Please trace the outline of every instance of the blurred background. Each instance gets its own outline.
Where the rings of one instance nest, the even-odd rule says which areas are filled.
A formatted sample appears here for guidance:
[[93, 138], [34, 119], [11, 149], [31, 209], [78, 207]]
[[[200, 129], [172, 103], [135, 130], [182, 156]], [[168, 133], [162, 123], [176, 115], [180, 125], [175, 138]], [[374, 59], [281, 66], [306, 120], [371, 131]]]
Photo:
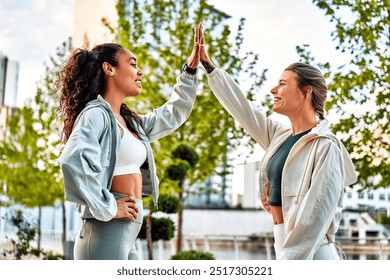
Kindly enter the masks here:
[[[343, 217], [336, 243], [346, 254], [346, 259], [390, 259], [390, 156], [389, 115], [390, 107], [389, 80], [390, 54], [390, 4], [389, 0], [367, 1], [250, 0], [246, 1], [198, 0], [189, 1], [81, 0], [24, 0], [10, 1], [0, 0], [0, 212], [0, 250], [2, 259], [73, 259], [73, 241], [81, 222], [73, 205], [64, 200], [62, 176], [56, 160], [61, 150], [61, 121], [57, 116], [58, 97], [53, 86], [61, 67], [76, 48], [90, 48], [100, 43], [116, 41], [132, 51], [144, 73], [142, 95], [126, 102], [137, 113], [142, 114], [166, 101], [183, 65], [191, 54], [194, 25], [202, 21], [208, 50], [215, 64], [232, 74], [253, 101], [272, 118], [285, 123], [284, 117], [271, 112], [270, 90], [290, 63], [300, 61], [311, 63], [321, 69], [327, 79], [329, 91], [326, 115], [334, 131], [351, 153], [359, 178], [356, 184], [346, 188]], [[259, 165], [264, 152], [227, 113], [214, 97], [207, 85], [205, 72], [199, 67], [200, 84], [194, 111], [186, 123], [173, 134], [154, 144], [161, 194], [158, 212], [145, 197], [147, 215], [144, 225], [151, 225], [151, 236], [143, 228], [136, 243], [143, 259], [274, 259], [271, 217], [261, 208], [258, 187]]]

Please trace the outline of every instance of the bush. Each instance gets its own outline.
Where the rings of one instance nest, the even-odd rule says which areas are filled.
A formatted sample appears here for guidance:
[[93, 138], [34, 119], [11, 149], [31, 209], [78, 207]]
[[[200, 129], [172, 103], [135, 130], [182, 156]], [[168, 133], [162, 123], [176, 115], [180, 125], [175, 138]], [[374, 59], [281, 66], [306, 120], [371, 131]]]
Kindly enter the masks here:
[[[153, 216], [151, 221], [152, 227], [152, 231], [151, 233], [152, 237], [152, 241], [163, 240], [169, 240], [173, 238], [174, 237], [175, 227], [174, 222], [169, 218], [161, 217], [163, 218], [155, 218]], [[146, 239], [146, 221], [147, 217], [144, 217], [144, 219], [138, 238], [142, 239]]]
[[173, 158], [175, 158], [183, 160], [187, 162], [193, 169], [197, 163], [199, 159], [199, 155], [198, 154], [194, 149], [189, 146], [185, 144], [180, 144], [173, 150], [172, 154]]
[[[163, 194], [159, 196], [158, 203], [158, 211], [159, 211], [170, 214], [178, 213], [181, 209], [182, 208], [182, 204], [181, 200], [177, 197], [171, 195]], [[157, 209], [155, 207], [153, 201], [151, 201], [149, 207], [149, 208], [152, 212], [156, 212]]]
[[171, 260], [215, 260], [214, 256], [212, 253], [199, 251], [191, 250], [189, 251], [183, 251], [179, 252], [174, 255], [171, 256]]
[[23, 210], [17, 209], [19, 210], [13, 210], [10, 215], [6, 215], [5, 219], [9, 221], [14, 226], [17, 228], [17, 234], [16, 232], [17, 239], [10, 238], [6, 235], [6, 240], [8, 240], [13, 247], [10, 249], [5, 249], [2, 253], [5, 258], [8, 255], [12, 255], [14, 259], [19, 260], [25, 257], [32, 257], [42, 258], [45, 260], [55, 260], [64, 259], [63, 255], [54, 253], [50, 251], [46, 252], [45, 250], [33, 248], [31, 245], [31, 243], [35, 238], [37, 228], [35, 223], [29, 222], [30, 218], [25, 216], [22, 211]]
[[187, 174], [187, 172], [190, 168], [190, 166], [187, 162], [183, 161], [179, 161], [175, 163], [170, 165], [166, 168], [166, 176], [170, 179], [174, 181], [179, 181], [184, 180]]

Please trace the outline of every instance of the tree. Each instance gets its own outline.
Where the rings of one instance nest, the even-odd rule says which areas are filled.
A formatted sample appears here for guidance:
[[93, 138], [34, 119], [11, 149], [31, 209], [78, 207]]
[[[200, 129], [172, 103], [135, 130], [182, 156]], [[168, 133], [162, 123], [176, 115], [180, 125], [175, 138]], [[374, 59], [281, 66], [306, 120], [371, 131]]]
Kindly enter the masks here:
[[[342, 140], [352, 156], [358, 175], [358, 183], [362, 186], [362, 190], [367, 188], [390, 187], [390, 181], [390, 57], [390, 0], [373, 1], [363, 0], [356, 1], [342, 0], [313, 0], [314, 4], [324, 12], [331, 22], [335, 23], [335, 29], [331, 35], [333, 39], [337, 44], [336, 48], [351, 58], [347, 64], [334, 66], [329, 63], [317, 63], [329, 81], [328, 86], [330, 94], [327, 104], [327, 110], [340, 116], [338, 122], [332, 126], [333, 131], [341, 136]], [[301, 46], [296, 48], [303, 60], [312, 63], [316, 61], [307, 46]]]
[[57, 160], [60, 150], [60, 130], [56, 112], [58, 103], [53, 90], [53, 85], [60, 67], [67, 57], [70, 50], [70, 42], [62, 44], [62, 48], [58, 48], [56, 58], [51, 58], [51, 65], [45, 65], [46, 69], [44, 77], [37, 85], [36, 95], [32, 99], [28, 99], [25, 105], [17, 110], [8, 120], [8, 129], [4, 141], [0, 142], [0, 166], [2, 171], [0, 181], [6, 184], [5, 195], [13, 202], [31, 208], [38, 207], [38, 251], [40, 247], [41, 207], [50, 206], [57, 201], [61, 201], [63, 205], [64, 219], [64, 231], [63, 240], [65, 240], [65, 218], [64, 195], [62, 178]]
[[[231, 17], [210, 5], [204, 0], [159, 1], [155, 0], [138, 1], [134, 0], [120, 0], [116, 3], [119, 19], [117, 28], [113, 30], [107, 20], [103, 19], [107, 26], [115, 33], [117, 42], [130, 50], [136, 55], [138, 63], [143, 71], [143, 93], [135, 100], [128, 100], [127, 104], [137, 112], [141, 114], [162, 105], [168, 98], [172, 87], [181, 71], [183, 64], [187, 62], [193, 46], [193, 26], [202, 21], [206, 29], [205, 34], [208, 50], [216, 65], [228, 70], [235, 78], [239, 77], [247, 86], [248, 98], [253, 100], [265, 77], [266, 70], [260, 71], [257, 67], [258, 55], [252, 52], [244, 53], [241, 48], [243, 41], [242, 31], [245, 24], [245, 18], [240, 20], [236, 36], [231, 40], [232, 33], [226, 21]], [[196, 167], [186, 170], [186, 185], [183, 180], [178, 183], [181, 188], [177, 188], [177, 183], [172, 184], [172, 179], [161, 182], [160, 187], [170, 193], [175, 192], [180, 195], [184, 193], [186, 188], [197, 182], [203, 182], [214, 173], [218, 166], [223, 166], [224, 172], [230, 168], [226, 155], [244, 142], [253, 148], [254, 142], [225, 110], [211, 92], [207, 84], [201, 79], [207, 79], [204, 72], [200, 66], [198, 76], [200, 81], [196, 103], [190, 117], [180, 128], [170, 135], [153, 144], [155, 154], [158, 176], [163, 179], [167, 172], [173, 171], [164, 168], [171, 165], [171, 156], [173, 149], [181, 143], [185, 143], [196, 151], [199, 157], [199, 161]], [[181, 226], [182, 209], [179, 215], [177, 249], [181, 251]]]
[[176, 252], [180, 252], [182, 249], [182, 238], [183, 216], [183, 212], [186, 198], [188, 197], [188, 192], [186, 195], [186, 189], [185, 185], [190, 171], [195, 168], [199, 160], [199, 156], [195, 150], [190, 147], [186, 144], [180, 143], [172, 152], [172, 163], [167, 167], [166, 172], [166, 177], [171, 181], [175, 182], [177, 185], [173, 187], [178, 195], [180, 201], [182, 206], [179, 210], [178, 215], [177, 231], [176, 248]]
[[[143, 91], [140, 97], [127, 103], [138, 113], [146, 112], [163, 104], [167, 99], [176, 80], [177, 75], [181, 72], [182, 65], [187, 61], [193, 47], [193, 26], [202, 20], [206, 29], [205, 33], [209, 54], [214, 58], [216, 65], [226, 69], [235, 77], [242, 73], [241, 78], [247, 81], [248, 87], [248, 97], [253, 99], [257, 90], [261, 85], [265, 77], [265, 71], [260, 72], [256, 67], [259, 55], [252, 53], [242, 54], [241, 46], [243, 41], [242, 32], [245, 20], [241, 19], [237, 33], [232, 44], [231, 39], [231, 32], [225, 21], [230, 17], [203, 0], [193, 1], [162, 1], [150, 0], [146, 1], [126, 0], [119, 0], [117, 6], [119, 18], [118, 26], [115, 30], [118, 42], [134, 53], [144, 73], [143, 78]], [[199, 76], [201, 81], [198, 88], [198, 94], [194, 110], [186, 123], [172, 134], [153, 144], [159, 177], [164, 177], [164, 167], [168, 165], [172, 149], [180, 143], [185, 142], [196, 150], [199, 155], [199, 165], [189, 174], [190, 184], [196, 181], [202, 182], [214, 172], [217, 166], [221, 165], [227, 153], [242, 143], [250, 139], [240, 126], [236, 125], [234, 120], [223, 108], [212, 94], [207, 84], [202, 78], [206, 79], [205, 74], [199, 66]]]

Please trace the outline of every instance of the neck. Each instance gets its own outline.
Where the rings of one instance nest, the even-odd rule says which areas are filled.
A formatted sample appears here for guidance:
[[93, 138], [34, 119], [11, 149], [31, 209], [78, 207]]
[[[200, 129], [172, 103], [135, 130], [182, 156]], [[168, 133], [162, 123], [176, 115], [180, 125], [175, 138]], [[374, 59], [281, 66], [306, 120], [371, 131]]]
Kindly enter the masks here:
[[120, 114], [120, 111], [121, 105], [123, 102], [123, 98], [120, 96], [114, 94], [110, 94], [106, 93], [103, 97], [105, 100], [106, 101], [110, 104], [111, 108], [115, 114]]
[[290, 117], [290, 120], [292, 128], [292, 134], [295, 135], [301, 133], [310, 129], [314, 127], [318, 124], [318, 122], [315, 116], [315, 114], [300, 114], [300, 115], [294, 118], [295, 117]]

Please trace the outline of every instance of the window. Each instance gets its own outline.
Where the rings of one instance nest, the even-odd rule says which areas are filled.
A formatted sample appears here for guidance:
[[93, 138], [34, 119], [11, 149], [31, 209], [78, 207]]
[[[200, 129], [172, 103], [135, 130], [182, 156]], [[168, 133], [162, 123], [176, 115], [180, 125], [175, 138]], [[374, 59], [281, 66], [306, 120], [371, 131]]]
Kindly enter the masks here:
[[358, 196], [359, 199], [364, 199], [364, 193], [360, 192]]
[[385, 201], [385, 194], [381, 193], [379, 196], [379, 200], [384, 201]]
[[368, 193], [368, 198], [369, 200], [373, 200], [374, 198], [374, 194], [372, 193]]

